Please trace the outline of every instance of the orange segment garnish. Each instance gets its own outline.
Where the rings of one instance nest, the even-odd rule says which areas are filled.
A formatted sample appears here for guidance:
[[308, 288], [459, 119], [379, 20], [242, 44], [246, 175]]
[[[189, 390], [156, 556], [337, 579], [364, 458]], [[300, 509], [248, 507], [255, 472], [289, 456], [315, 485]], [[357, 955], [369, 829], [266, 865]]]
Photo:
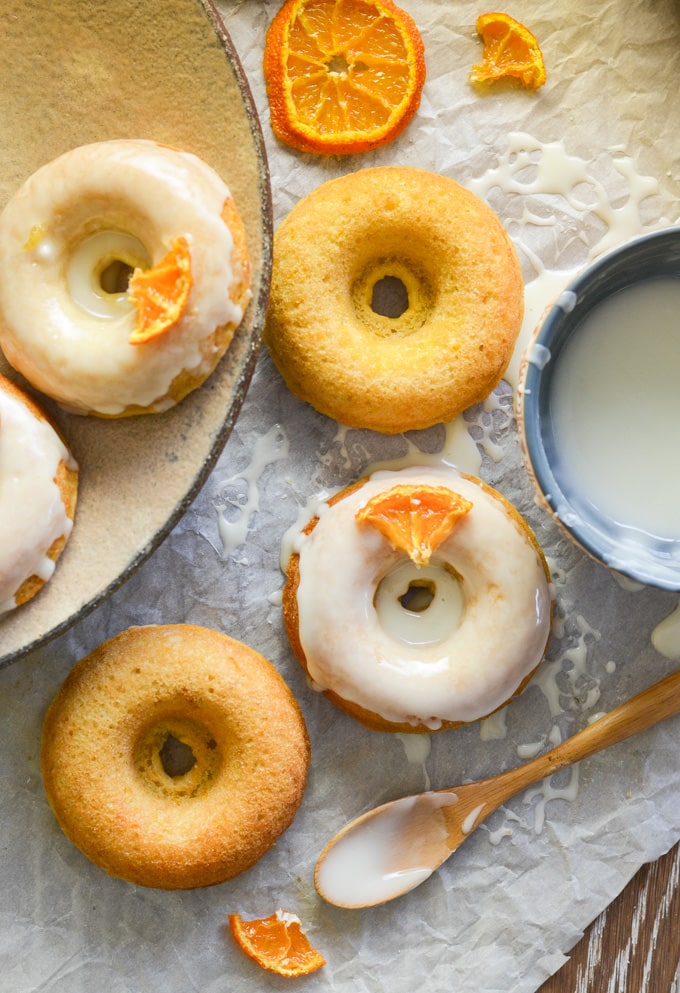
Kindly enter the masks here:
[[378, 494], [356, 513], [355, 517], [358, 522], [373, 525], [394, 547], [406, 552], [416, 565], [427, 565], [433, 552], [449, 536], [460, 521], [472, 508], [472, 503], [460, 495], [444, 487], [408, 485], [398, 485], [388, 491]]
[[282, 141], [301, 151], [325, 154], [348, 154], [366, 151], [393, 140], [407, 125], [417, 111], [425, 78], [424, 45], [413, 19], [390, 0], [286, 0], [268, 28], [263, 66], [274, 134]]
[[325, 965], [325, 959], [311, 944], [301, 929], [300, 921], [296, 916], [278, 909], [274, 914], [266, 918], [245, 921], [237, 914], [229, 915], [228, 922], [233, 937], [242, 950], [262, 967], [283, 976], [295, 977], [310, 974]]
[[507, 14], [494, 12], [480, 15], [476, 23], [476, 28], [484, 43], [483, 60], [481, 64], [473, 66], [470, 76], [471, 82], [490, 82], [509, 76], [518, 78], [525, 87], [537, 89], [546, 82], [546, 71], [542, 53], [535, 37], [525, 26]]
[[169, 252], [156, 266], [148, 270], [135, 269], [128, 286], [128, 298], [138, 309], [136, 325], [129, 338], [131, 344], [142, 344], [163, 334], [178, 322], [184, 310], [193, 281], [191, 270], [191, 256], [187, 239], [182, 236], [173, 241]]

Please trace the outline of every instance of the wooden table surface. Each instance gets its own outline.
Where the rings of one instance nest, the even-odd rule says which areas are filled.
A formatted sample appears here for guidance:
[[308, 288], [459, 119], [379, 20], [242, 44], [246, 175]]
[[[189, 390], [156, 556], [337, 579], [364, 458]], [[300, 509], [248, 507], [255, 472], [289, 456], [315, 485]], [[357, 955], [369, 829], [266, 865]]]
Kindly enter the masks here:
[[655, 863], [643, 866], [620, 895], [590, 926], [581, 940], [572, 951], [569, 962], [543, 985], [538, 993], [680, 993], [680, 843]]

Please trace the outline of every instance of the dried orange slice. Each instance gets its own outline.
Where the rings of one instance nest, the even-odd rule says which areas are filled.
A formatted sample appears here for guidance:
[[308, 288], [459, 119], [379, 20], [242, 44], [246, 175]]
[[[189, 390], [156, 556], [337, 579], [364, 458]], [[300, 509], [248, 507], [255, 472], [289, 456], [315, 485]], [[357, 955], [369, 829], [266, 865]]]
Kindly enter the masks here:
[[537, 89], [546, 82], [546, 72], [542, 52], [534, 35], [522, 24], [507, 14], [494, 12], [480, 15], [476, 23], [476, 28], [484, 43], [483, 60], [481, 64], [473, 66], [470, 76], [471, 82], [491, 82], [508, 76], [518, 78], [525, 87]]
[[135, 327], [128, 340], [132, 344], [142, 344], [163, 334], [178, 322], [184, 310], [193, 281], [191, 270], [191, 259], [188, 241], [184, 236], [173, 240], [169, 253], [156, 266], [148, 270], [135, 269], [128, 286], [128, 298], [137, 308], [138, 313]]
[[472, 508], [472, 503], [460, 495], [444, 487], [408, 485], [399, 485], [372, 498], [354, 517], [360, 523], [368, 523], [377, 529], [393, 546], [402, 550], [418, 565], [427, 565], [433, 552], [453, 531], [459, 522]]
[[409, 123], [418, 108], [425, 79], [424, 45], [413, 19], [390, 0], [286, 0], [269, 27], [266, 38], [263, 66], [270, 108], [272, 128], [278, 139], [301, 151], [324, 154], [348, 154], [366, 151], [393, 140]]
[[237, 914], [229, 915], [228, 920], [231, 932], [236, 942], [246, 954], [264, 968], [280, 975], [292, 977], [305, 975], [313, 972], [325, 965], [325, 959], [311, 944], [301, 929], [300, 920], [294, 915], [280, 909], [267, 918], [245, 921]]

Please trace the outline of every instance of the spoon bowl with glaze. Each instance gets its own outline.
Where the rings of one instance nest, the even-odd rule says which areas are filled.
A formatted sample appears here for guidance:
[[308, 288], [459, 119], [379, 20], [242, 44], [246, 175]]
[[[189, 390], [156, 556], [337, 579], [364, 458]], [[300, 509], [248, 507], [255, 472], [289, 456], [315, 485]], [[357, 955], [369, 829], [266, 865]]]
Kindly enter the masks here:
[[413, 889], [430, 876], [492, 812], [519, 791], [565, 767], [634, 735], [680, 712], [680, 669], [601, 717], [551, 750], [523, 765], [482, 781], [401, 798], [370, 810], [348, 824], [333, 837], [322, 851], [315, 868], [315, 884], [320, 896], [330, 903], [343, 908], [364, 908], [384, 903]]

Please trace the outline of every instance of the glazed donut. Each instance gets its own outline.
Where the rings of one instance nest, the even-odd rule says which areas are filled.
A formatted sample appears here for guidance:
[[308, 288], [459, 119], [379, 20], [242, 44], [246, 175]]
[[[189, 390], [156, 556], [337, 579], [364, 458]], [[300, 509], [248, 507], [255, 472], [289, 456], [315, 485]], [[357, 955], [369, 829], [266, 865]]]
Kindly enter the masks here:
[[[0, 219], [0, 345], [8, 360], [32, 385], [71, 412], [109, 417], [161, 411], [173, 406], [208, 377], [228, 347], [250, 297], [250, 267], [244, 229], [228, 188], [215, 172], [196, 156], [145, 140], [114, 140], [87, 145], [67, 152], [32, 175], [9, 202]], [[138, 273], [167, 275], [171, 253], [180, 253], [181, 274], [172, 273], [171, 294], [177, 305], [156, 337], [138, 340], [144, 305], [133, 292]]]
[[0, 376], [0, 615], [29, 601], [53, 575], [56, 562], [72, 531], [78, 491], [78, 466], [56, 428], [30, 396], [4, 376]]
[[[523, 317], [523, 282], [517, 254], [499, 219], [484, 202], [450, 178], [411, 167], [372, 167], [325, 182], [295, 206], [275, 233], [272, 284], [264, 337], [272, 358], [290, 391], [324, 414], [350, 427], [395, 433], [451, 421], [464, 409], [488, 396], [500, 380], [511, 358]], [[404, 298], [390, 317], [377, 299], [388, 286], [396, 286]]]
[[[305, 530], [289, 558], [283, 596], [284, 623], [292, 646], [313, 684], [343, 710], [374, 730], [409, 732], [439, 731], [481, 719], [503, 706], [524, 687], [543, 657], [551, 626], [551, 593], [545, 560], [533, 534], [519, 514], [495, 489], [444, 464], [393, 471], [379, 471], [331, 498]], [[449, 491], [450, 499], [464, 505], [460, 521], [435, 550], [427, 565], [418, 564], [361, 516], [371, 500], [405, 486], [413, 495], [410, 504], [417, 514], [423, 486]]]
[[[265, 854], [291, 822], [303, 797], [309, 765], [309, 742], [303, 717], [288, 687], [273, 666], [254, 650], [219, 632], [189, 624], [130, 628], [100, 646], [75, 665], [46, 713], [42, 739], [42, 772], [47, 798], [65, 835], [95, 864], [112, 875], [140, 885], [164, 889], [184, 889], [220, 883], [246, 870]], [[171, 748], [195, 762], [170, 765], [167, 757]]]

